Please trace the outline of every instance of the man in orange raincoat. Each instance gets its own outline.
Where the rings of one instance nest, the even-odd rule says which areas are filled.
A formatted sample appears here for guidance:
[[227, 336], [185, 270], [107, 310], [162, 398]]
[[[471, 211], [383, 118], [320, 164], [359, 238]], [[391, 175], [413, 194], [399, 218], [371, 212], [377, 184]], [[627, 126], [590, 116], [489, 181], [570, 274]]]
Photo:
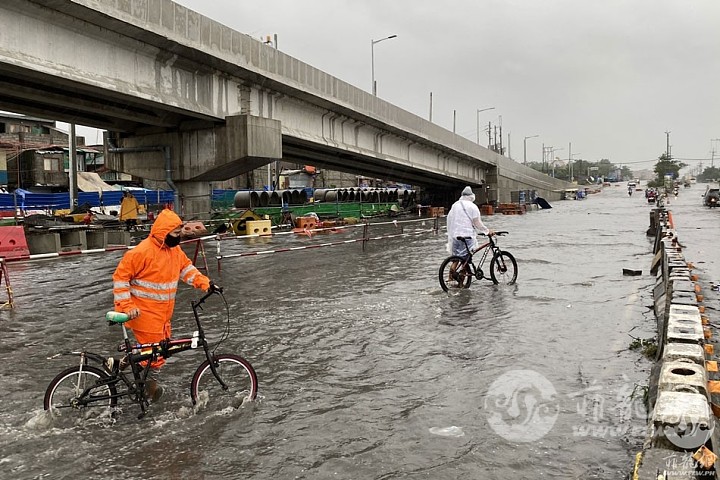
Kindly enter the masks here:
[[[180, 280], [196, 288], [206, 291], [213, 287], [209, 278], [199, 272], [179, 246], [182, 221], [178, 215], [171, 210], [165, 209], [159, 214], [152, 227], [149, 236], [124, 255], [113, 274], [113, 290], [115, 311], [126, 313], [131, 319], [125, 325], [131, 329], [138, 343], [159, 342], [171, 336], [171, 318], [173, 313], [178, 282]], [[160, 359], [153, 363], [151, 367], [158, 368], [164, 364], [164, 359]], [[149, 384], [148, 389], [149, 395], [152, 399], [154, 387]]]
[[139, 205], [136, 199], [129, 191], [125, 190], [123, 193], [123, 197], [121, 202], [119, 220], [125, 223], [127, 231], [130, 231], [133, 227], [137, 226], [137, 222]]

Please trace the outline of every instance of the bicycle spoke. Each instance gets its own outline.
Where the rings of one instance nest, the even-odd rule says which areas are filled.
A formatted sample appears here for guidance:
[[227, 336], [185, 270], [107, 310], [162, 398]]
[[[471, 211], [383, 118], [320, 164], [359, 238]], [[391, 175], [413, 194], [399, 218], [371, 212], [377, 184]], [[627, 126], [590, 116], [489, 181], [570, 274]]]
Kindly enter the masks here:
[[50, 384], [45, 394], [44, 407], [55, 422], [66, 421], [71, 425], [75, 424], [79, 421], [85, 422], [89, 420], [111, 418], [111, 410], [115, 403], [113, 396], [115, 392], [115, 386], [104, 382], [109, 376], [97, 367], [86, 366], [82, 367], [73, 367], [61, 372]]
[[198, 369], [193, 378], [191, 386], [191, 397], [197, 409], [211, 404], [214, 409], [237, 408], [247, 401], [254, 400], [257, 393], [257, 376], [252, 366], [244, 359], [236, 355], [220, 354], [215, 357], [216, 361], [215, 366], [216, 371], [228, 389], [222, 386], [213, 373], [209, 363], [205, 361]]

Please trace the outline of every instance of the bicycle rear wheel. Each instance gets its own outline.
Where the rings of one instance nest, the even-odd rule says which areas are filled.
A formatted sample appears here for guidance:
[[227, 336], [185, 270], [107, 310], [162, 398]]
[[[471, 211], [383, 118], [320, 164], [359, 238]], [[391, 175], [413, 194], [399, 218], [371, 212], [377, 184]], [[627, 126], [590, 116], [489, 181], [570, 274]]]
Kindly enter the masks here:
[[496, 284], [500, 283], [508, 285], [514, 284], [517, 278], [517, 263], [513, 255], [505, 251], [500, 251], [491, 259], [490, 270], [491, 280]]
[[254, 400], [257, 394], [258, 386], [257, 374], [251, 364], [239, 355], [225, 354], [214, 355], [214, 366], [219, 376], [228, 387], [225, 391], [213, 374], [210, 364], [207, 360], [200, 365], [194, 374], [191, 385], [191, 397], [194, 405], [211, 406], [215, 409], [223, 409], [229, 407], [238, 408], [247, 400]]
[[439, 270], [439, 281], [442, 288], [445, 292], [452, 288], [469, 288], [472, 281], [473, 276], [470, 271], [470, 267], [462, 257], [458, 256], [451, 256], [443, 261]]
[[78, 366], [69, 368], [63, 371], [52, 380], [47, 389], [44, 398], [44, 409], [49, 410], [53, 419], [65, 418], [75, 421], [79, 420], [83, 421], [110, 415], [117, 402], [115, 385], [106, 383], [110, 376], [101, 369], [93, 366], [84, 365], [82, 369]]

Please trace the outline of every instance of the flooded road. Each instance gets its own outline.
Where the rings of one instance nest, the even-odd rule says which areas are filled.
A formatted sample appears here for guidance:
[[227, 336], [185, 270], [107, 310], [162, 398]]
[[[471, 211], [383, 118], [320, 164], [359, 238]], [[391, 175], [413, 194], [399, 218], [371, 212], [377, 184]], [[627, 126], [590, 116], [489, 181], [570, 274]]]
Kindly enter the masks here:
[[[122, 336], [117, 328], [108, 327], [102, 316], [112, 307], [111, 275], [123, 252], [71, 257], [8, 266], [17, 308], [1, 311], [0, 478], [289, 479], [506, 478], [617, 479], [626, 477], [647, 433], [642, 396], [652, 364], [629, 346], [634, 338], [655, 337], [649, 269], [653, 245], [646, 235], [650, 208], [639, 191], [629, 199], [624, 187], [610, 187], [581, 201], [557, 201], [551, 209], [518, 216], [491, 215], [483, 219], [490, 228], [511, 232], [498, 242], [518, 259], [519, 276], [516, 286], [493, 286], [489, 281], [475, 282], [469, 290], [445, 294], [438, 285], [437, 270], [445, 255], [445, 235], [423, 234], [368, 242], [364, 253], [359, 243], [223, 260], [221, 272], [210, 257], [210, 276], [225, 287], [232, 318], [231, 335], [220, 350], [242, 355], [253, 363], [260, 381], [258, 400], [235, 411], [193, 411], [189, 396], [190, 377], [202, 359], [197, 351], [174, 356], [160, 374], [166, 394], [143, 421], [136, 418], [137, 407], [128, 407], [115, 421], [56, 428], [41, 409], [44, 391], [51, 379], [74, 359], [47, 359], [62, 350], [85, 349], [111, 355]], [[223, 254], [309, 245], [326, 239], [279, 237], [222, 242]], [[698, 224], [720, 213], [701, 209], [699, 186], [684, 191], [672, 206], [679, 231], [686, 221]], [[193, 331], [189, 302], [200, 293], [181, 284], [174, 323], [177, 336]], [[205, 309], [207, 334], [216, 339], [225, 323], [224, 306], [216, 300]], [[332, 236], [332, 241], [359, 238], [361, 228]], [[405, 225], [405, 233], [430, 229], [431, 221]], [[370, 227], [372, 236], [394, 233], [389, 226]], [[623, 277], [622, 268], [643, 270], [643, 276]], [[208, 256], [214, 255], [214, 243], [208, 244]]]

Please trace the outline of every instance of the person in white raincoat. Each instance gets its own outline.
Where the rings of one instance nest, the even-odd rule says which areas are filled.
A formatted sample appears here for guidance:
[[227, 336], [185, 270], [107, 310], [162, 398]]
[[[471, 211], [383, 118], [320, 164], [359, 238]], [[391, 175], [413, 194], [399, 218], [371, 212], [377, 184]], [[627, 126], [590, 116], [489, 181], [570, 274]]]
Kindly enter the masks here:
[[482, 233], [489, 236], [494, 234], [494, 231], [486, 227], [482, 222], [478, 206], [474, 203], [475, 196], [470, 186], [466, 186], [463, 190], [459, 200], [453, 204], [447, 216], [447, 228], [448, 238], [447, 247], [448, 253], [463, 257], [467, 256], [467, 249], [463, 240], [457, 240], [457, 237], [469, 237], [467, 242], [471, 249], [477, 245], [476, 233]]

